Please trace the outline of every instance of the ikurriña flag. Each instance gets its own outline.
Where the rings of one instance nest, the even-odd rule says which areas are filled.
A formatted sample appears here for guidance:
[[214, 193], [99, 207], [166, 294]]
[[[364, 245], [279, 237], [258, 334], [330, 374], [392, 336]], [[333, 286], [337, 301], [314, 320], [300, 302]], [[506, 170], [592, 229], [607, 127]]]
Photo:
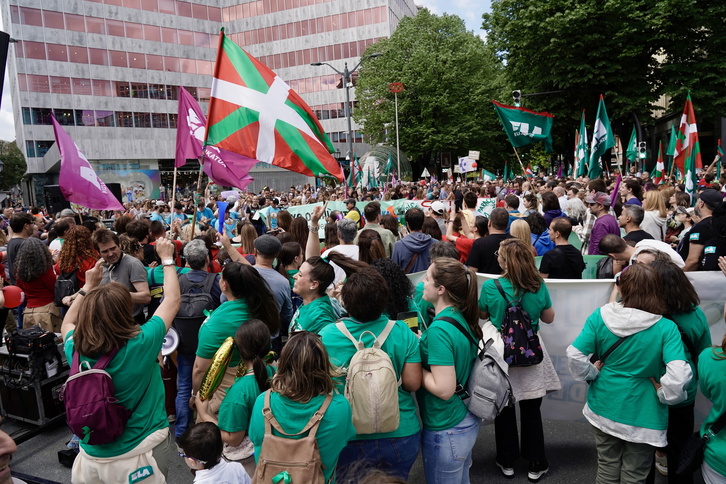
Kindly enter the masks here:
[[310, 108], [295, 91], [271, 70], [227, 38], [222, 29], [214, 72], [209, 111], [206, 144], [230, 151], [289, 170], [311, 176], [333, 175], [341, 183], [344, 179], [342, 169], [331, 154], [334, 149], [324, 130]]
[[67, 201], [95, 210], [124, 210], [123, 205], [112, 193], [103, 181], [99, 178], [83, 153], [56, 120], [53, 115], [52, 119], [54, 134], [61, 158], [59, 181], [59, 187]]
[[693, 166], [697, 169], [702, 169], [702, 164], [698, 132], [694, 109], [689, 91], [680, 122], [674, 154], [674, 162], [681, 173], [687, 173], [686, 166], [689, 158], [693, 158]]

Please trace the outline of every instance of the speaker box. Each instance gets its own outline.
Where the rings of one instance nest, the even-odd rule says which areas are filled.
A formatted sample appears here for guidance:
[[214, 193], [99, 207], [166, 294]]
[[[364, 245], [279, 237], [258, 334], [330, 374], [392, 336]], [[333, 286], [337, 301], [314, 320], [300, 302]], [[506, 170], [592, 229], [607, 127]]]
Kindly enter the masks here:
[[57, 214], [62, 210], [70, 207], [70, 203], [64, 197], [58, 185], [44, 185], [44, 197], [45, 205], [50, 214]]
[[107, 186], [111, 192], [119, 202], [123, 204], [121, 187], [120, 183], [106, 183]]

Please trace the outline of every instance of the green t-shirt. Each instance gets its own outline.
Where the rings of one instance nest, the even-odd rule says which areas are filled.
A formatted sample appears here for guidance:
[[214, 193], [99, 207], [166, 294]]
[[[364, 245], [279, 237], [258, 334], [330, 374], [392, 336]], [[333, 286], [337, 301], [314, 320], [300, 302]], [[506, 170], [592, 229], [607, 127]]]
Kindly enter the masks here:
[[290, 283], [290, 288], [292, 289], [294, 285], [294, 276], [300, 271], [298, 270], [287, 270], [289, 283]]
[[[670, 318], [674, 321], [678, 327], [689, 339], [697, 355], [707, 348], [711, 347], [711, 339], [709, 327], [704, 313], [698, 306], [693, 311], [689, 313], [670, 314]], [[693, 362], [693, 358], [688, 347], [684, 344], [685, 353], [693, 375], [693, 377], [686, 387], [688, 394], [687, 399], [683, 402], [673, 407], [682, 407], [692, 404], [697, 396], [698, 380], [696, 367]]]
[[292, 318], [289, 329], [290, 333], [302, 330], [317, 333], [319, 333], [328, 325], [335, 322], [337, 318], [329, 296], [324, 295], [309, 303], [301, 305], [296, 311]]
[[[476, 356], [476, 349], [466, 336], [450, 322], [436, 319], [445, 316], [456, 320], [475, 337], [469, 329], [468, 324], [459, 310], [449, 306], [437, 314], [428, 330], [423, 334], [420, 340], [420, 348], [422, 365], [424, 369], [429, 370], [432, 365], [445, 366], [454, 366], [457, 383], [465, 386], [468, 380], [473, 361]], [[453, 427], [466, 417], [468, 410], [466, 406], [459, 396], [455, 394], [447, 400], [443, 400], [429, 392], [422, 386], [417, 395], [422, 420], [424, 428], [428, 430], [439, 431], [449, 429]]]
[[423, 324], [420, 330], [422, 333], [431, 325], [432, 319], [431, 312], [429, 312], [429, 308], [433, 309], [433, 304], [423, 299], [423, 292], [424, 288], [423, 281], [420, 281], [414, 288], [413, 300], [422, 320]]
[[[658, 322], [646, 329], [630, 336], [610, 355], [598, 376], [589, 387], [587, 397], [587, 404], [595, 414], [625, 425], [657, 430], [667, 430], [668, 420], [667, 405], [660, 403], [650, 377], [658, 379], [665, 374], [667, 362], [686, 359], [679, 332], [675, 324], [670, 320], [661, 318]], [[601, 315], [601, 309], [597, 309], [587, 319], [581, 332], [571, 345], [584, 354], [603, 354], [620, 338], [611, 332], [605, 324]]]
[[[350, 405], [343, 395], [335, 394], [319, 425], [316, 437], [320, 454], [324, 468], [324, 476], [326, 483], [333, 476], [340, 452], [355, 435], [355, 429], [352, 423], [352, 413]], [[300, 432], [308, 422], [314, 413], [322, 406], [325, 396], [321, 395], [316, 396], [306, 403], [297, 402], [272, 391], [270, 406], [272, 412], [285, 432], [291, 434]], [[263, 410], [265, 393], [258, 396], [254, 406], [249, 429], [249, 436], [254, 445], [254, 455], [258, 463], [265, 433]], [[287, 437], [296, 440], [306, 436], [307, 432], [303, 436]], [[272, 428], [273, 435], [284, 437]]]
[[[418, 338], [403, 321], [397, 321], [382, 347], [391, 359], [397, 378], [401, 378], [402, 371], [406, 363], [420, 363], [421, 359], [420, 355]], [[398, 392], [400, 415], [400, 423], [397, 430], [387, 433], [357, 435], [354, 440], [370, 440], [388, 438], [408, 437], [420, 431], [420, 425], [413, 396], [399, 385]], [[347, 368], [353, 356], [357, 350], [350, 340], [334, 325], [329, 325], [321, 333], [322, 342], [326, 346], [331, 362], [334, 366]], [[354, 338], [358, 339], [364, 331], [370, 331], [377, 336], [383, 331], [389, 320], [384, 315], [378, 319], [364, 324], [352, 318], [346, 318], [342, 320]], [[345, 377], [335, 378], [336, 388], [339, 393], [344, 393], [345, 385]], [[362, 336], [366, 347], [371, 347], [374, 339], [371, 334], [366, 334]]]
[[[718, 347], [706, 349], [699, 355], [698, 370], [701, 393], [713, 403], [713, 407], [701, 426], [701, 435], [705, 434], [706, 430], [715, 423], [719, 416], [726, 412], [726, 354]], [[708, 442], [705, 448], [704, 457], [705, 462], [717, 472], [722, 475], [726, 475], [726, 437], [726, 429], [722, 429], [719, 433]]]
[[[252, 317], [250, 313], [245, 299], [237, 299], [233, 301], [227, 301], [221, 304], [204, 322], [200, 328], [196, 356], [206, 359], [211, 359], [227, 337], [234, 337], [238, 327]], [[233, 347], [232, 359], [229, 366], [234, 366], [238, 365], [240, 361], [240, 357], [236, 347]]]
[[[119, 456], [133, 449], [152, 433], [168, 426], [164, 402], [164, 388], [157, 360], [166, 331], [162, 318], [154, 316], [140, 328], [140, 333], [125, 344], [109, 363], [106, 369], [113, 380], [116, 397], [121, 405], [133, 412], [126, 423], [123, 434], [113, 442], [100, 445], [81, 444], [83, 450], [93, 457], [104, 458]], [[69, 331], [65, 339], [64, 350], [67, 360], [71, 363], [74, 349], [73, 331]], [[81, 356], [80, 361], [87, 361], [93, 366], [98, 360]]]
[[[246, 431], [249, 427], [253, 407], [257, 398], [262, 392], [253, 373], [236, 378], [232, 386], [228, 389], [225, 397], [220, 407], [218, 417], [218, 427], [222, 430], [232, 433], [233, 432]], [[275, 368], [271, 366], [267, 366], [267, 373], [270, 379], [275, 375]]]
[[[489, 313], [491, 322], [497, 329], [501, 329], [506, 308], [509, 301], [505, 301], [496, 286], [494, 278], [484, 281], [479, 300], [479, 309]], [[522, 298], [522, 305], [525, 311], [527, 311], [532, 320], [532, 326], [535, 332], [539, 331], [539, 317], [542, 311], [551, 307], [552, 303], [548, 290], [545, 284], [541, 282], [539, 290], [536, 293], [526, 292]], [[515, 292], [511, 282], [504, 277], [500, 277], [499, 280], [506, 295], [512, 300], [519, 299], [522, 293], [518, 293], [515, 297]]]

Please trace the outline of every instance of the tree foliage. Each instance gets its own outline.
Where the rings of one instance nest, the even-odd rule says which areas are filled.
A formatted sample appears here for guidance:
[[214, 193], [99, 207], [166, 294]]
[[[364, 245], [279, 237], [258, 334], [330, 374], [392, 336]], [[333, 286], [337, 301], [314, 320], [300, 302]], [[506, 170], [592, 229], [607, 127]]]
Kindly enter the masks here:
[[2, 172], [0, 170], [0, 190], [7, 190], [19, 183], [26, 172], [27, 168], [25, 159], [21, 151], [17, 146], [15, 142], [0, 141], [0, 160], [3, 164]]
[[453, 157], [475, 150], [483, 152], [482, 160], [501, 159], [501, 155], [493, 148], [492, 137], [504, 136], [490, 102], [501, 88], [501, 66], [494, 54], [479, 37], [466, 30], [463, 20], [453, 15], [437, 16], [423, 8], [415, 17], [404, 18], [390, 38], [382, 40], [368, 47], [366, 54], [381, 52], [383, 56], [365, 61], [361, 67], [356, 92], [358, 103], [354, 118], [365, 126], [363, 130], [375, 143], [382, 142], [395, 146], [395, 119], [394, 96], [388, 89], [390, 83], [399, 82], [404, 84], [405, 90], [398, 95], [399, 128], [401, 149], [411, 157], [427, 164], [441, 152], [451, 152]]

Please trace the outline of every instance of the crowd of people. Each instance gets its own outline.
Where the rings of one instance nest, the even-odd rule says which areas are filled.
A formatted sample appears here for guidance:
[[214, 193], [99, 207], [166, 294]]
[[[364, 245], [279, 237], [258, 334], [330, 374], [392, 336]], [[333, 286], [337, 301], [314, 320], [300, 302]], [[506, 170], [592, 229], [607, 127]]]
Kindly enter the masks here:
[[[284, 472], [306, 482], [363, 482], [375, 470], [374, 482], [405, 482], [419, 454], [428, 483], [466, 483], [482, 421], [467, 409], [465, 387], [479, 350], [471, 344], [490, 329], [499, 334], [514, 300], [530, 315], [532, 332], [558, 320], [546, 283], [547, 279], [581, 279], [588, 263], [597, 263], [597, 277], [615, 280], [610, 302], [582, 320], [582, 331], [566, 350], [571, 374], [589, 385], [583, 416], [592, 425], [598, 457], [597, 483], [653, 482], [654, 472], [667, 473], [669, 483], [693, 482], [692, 475], [676, 475], [679, 454], [695, 428], [694, 403], [698, 388], [714, 405], [699, 430], [706, 435], [726, 409], [726, 338], [716, 347], [687, 271], [726, 271], [726, 209], [722, 182], [707, 174], [691, 196], [678, 184], [655, 185], [646, 174], [624, 178], [568, 179], [545, 177], [451, 183], [431, 181], [348, 191], [341, 187], [305, 187], [223, 197], [208, 193], [202, 202], [129, 201], [125, 211], [109, 214], [66, 210], [50, 215], [43, 208], [3, 209], [0, 225], [0, 269], [4, 283], [20, 286], [26, 299], [16, 310], [0, 309], [6, 330], [36, 326], [61, 334], [69, 363], [75, 354], [92, 367], [102, 355], [114, 354], [108, 366], [119, 403], [132, 412], [120, 437], [109, 443], [91, 445], [83, 435], [73, 469], [73, 482], [126, 482], [142, 468], [152, 473], [147, 482], [164, 482], [174, 449], [195, 474], [195, 482], [266, 482]], [[494, 421], [497, 466], [504, 477], [514, 477], [521, 457], [527, 464], [527, 480], [538, 483], [550, 470], [540, 408], [544, 395], [562, 388], [544, 343], [541, 364], [509, 367], [508, 373], [519, 410], [519, 429], [514, 406], [504, 409]], [[360, 352], [368, 349], [385, 354], [389, 371], [365, 399], [357, 375]], [[726, 482], [726, 434], [712, 435], [706, 445], [702, 474], [708, 484]], [[171, 327], [179, 334], [179, 346], [163, 363], [158, 354]], [[428, 202], [398, 214], [383, 208], [381, 202], [402, 199]], [[289, 207], [310, 204], [310, 218], [290, 215]], [[74, 289], [58, 301], [58, 281], [71, 281]], [[489, 214], [477, 211], [481, 197], [495, 200]], [[345, 202], [346, 211], [327, 210], [329, 201]], [[478, 287], [476, 273], [498, 275]], [[407, 275], [423, 272], [423, 280], [414, 286]]]

